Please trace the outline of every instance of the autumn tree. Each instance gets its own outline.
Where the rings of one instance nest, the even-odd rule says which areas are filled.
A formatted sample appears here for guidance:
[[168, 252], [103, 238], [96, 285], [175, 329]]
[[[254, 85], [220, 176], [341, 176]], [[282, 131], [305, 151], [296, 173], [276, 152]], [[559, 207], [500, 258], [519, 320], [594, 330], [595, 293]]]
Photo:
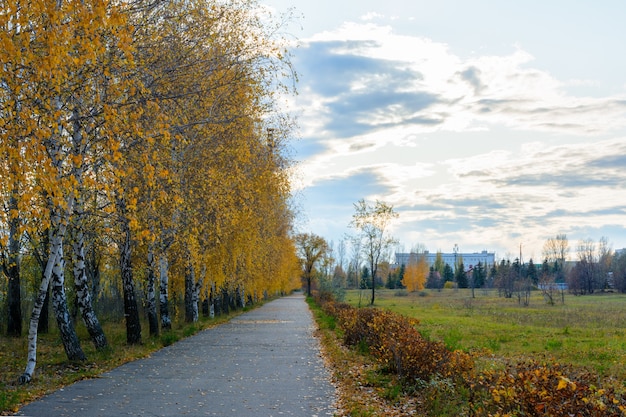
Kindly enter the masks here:
[[[65, 276], [66, 258], [70, 258], [80, 313], [97, 348], [106, 347], [106, 339], [94, 313], [88, 281], [99, 267], [95, 235], [106, 235], [110, 247], [117, 248], [123, 292], [128, 344], [141, 342], [141, 329], [135, 289], [137, 277], [146, 279], [148, 316], [152, 335], [157, 333], [156, 278], [158, 268], [162, 326], [169, 326], [168, 287], [186, 288], [187, 315], [195, 321], [200, 294], [225, 292], [240, 305], [269, 292], [292, 290], [297, 262], [290, 229], [293, 218], [289, 204], [288, 162], [280, 153], [281, 140], [289, 135], [289, 122], [276, 113], [276, 91], [284, 86], [279, 78], [292, 72], [285, 52], [273, 36], [276, 27], [267, 27], [254, 1], [118, 2], [103, 0], [67, 0], [5, 4], [0, 19], [0, 152], [1, 196], [4, 210], [0, 211], [0, 246], [5, 274], [19, 277], [19, 244], [25, 236], [37, 253], [44, 273], [30, 321], [28, 363], [21, 382], [30, 381], [36, 364], [37, 324], [50, 286], [52, 291], [53, 306], [68, 358], [76, 361], [85, 358], [68, 315]], [[10, 310], [19, 305], [18, 295], [10, 292]], [[147, 268], [133, 265], [141, 255]], [[10, 279], [10, 288], [19, 288], [19, 281]], [[173, 283], [168, 279], [170, 269], [176, 272]]]
[[445, 275], [444, 274], [445, 266], [446, 265], [443, 259], [443, 255], [441, 249], [436, 252], [435, 262], [434, 260], [433, 267], [434, 271], [438, 272], [441, 276]]
[[429, 273], [429, 267], [424, 253], [422, 252], [412, 251], [409, 256], [409, 261], [405, 268], [402, 283], [410, 293], [424, 289], [425, 284]]
[[379, 264], [383, 259], [387, 252], [397, 241], [389, 234], [389, 228], [393, 219], [397, 218], [398, 214], [394, 211], [393, 206], [378, 200], [373, 204], [368, 203], [363, 198], [353, 205], [355, 209], [350, 226], [357, 230], [358, 234], [355, 239], [359, 244], [368, 263], [371, 276], [371, 286], [372, 292], [370, 304], [373, 305], [375, 300], [375, 278], [377, 274]]
[[316, 266], [321, 260], [328, 250], [328, 245], [323, 237], [310, 233], [299, 233], [294, 238], [302, 270], [302, 274], [307, 286], [307, 295], [310, 296], [312, 283]]
[[[69, 318], [63, 271], [64, 259], [63, 246], [68, 228], [80, 206], [90, 166], [101, 156], [99, 151], [117, 140], [110, 134], [116, 111], [110, 104], [117, 97], [125, 95], [124, 87], [120, 85], [121, 78], [111, 77], [122, 66], [128, 65], [123, 50], [128, 28], [119, 7], [104, 1], [66, 1], [61, 2], [14, 3], [5, 5], [0, 20], [3, 67], [0, 76], [3, 85], [2, 112], [10, 112], [2, 119], [10, 122], [1, 129], [7, 140], [1, 143], [11, 149], [9, 161], [18, 159], [22, 170], [12, 170], [13, 174], [8, 182], [19, 198], [16, 205], [18, 214], [22, 214], [26, 232], [49, 231], [49, 246], [44, 276], [31, 317], [29, 332], [29, 361], [21, 382], [30, 381], [35, 364], [38, 318], [51, 281], [53, 306], [68, 359], [79, 360], [85, 358]], [[94, 320], [84, 320], [91, 332]], [[81, 299], [81, 307], [88, 307], [88, 299]], [[43, 228], [38, 231], [32, 229], [33, 223]], [[29, 222], [36, 218], [42, 222]]]

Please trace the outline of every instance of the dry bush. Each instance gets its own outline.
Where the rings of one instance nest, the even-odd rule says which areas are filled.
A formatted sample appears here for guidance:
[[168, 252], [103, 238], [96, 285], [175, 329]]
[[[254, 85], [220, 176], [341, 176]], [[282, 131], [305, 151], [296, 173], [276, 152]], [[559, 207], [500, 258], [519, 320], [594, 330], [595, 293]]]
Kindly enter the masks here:
[[325, 302], [323, 307], [326, 313], [336, 316], [344, 336], [344, 343], [349, 346], [366, 346], [371, 354], [389, 370], [396, 373], [406, 382], [413, 383], [417, 380], [423, 380], [427, 381], [436, 376], [447, 378], [467, 378], [473, 367], [473, 362], [470, 356], [460, 351], [453, 352], [447, 349], [443, 343], [426, 340], [419, 333], [416, 328], [418, 321], [389, 311], [373, 308], [367, 308], [357, 309], [348, 305], [329, 302]]
[[508, 366], [502, 370], [483, 372], [478, 379], [476, 387], [483, 393], [482, 398], [475, 396], [473, 407], [479, 415], [512, 416], [560, 416], [595, 417], [626, 416], [625, 398], [610, 388], [600, 388], [593, 383], [598, 381], [592, 374], [557, 364], [540, 364], [534, 361], [527, 361]]
[[[540, 364], [534, 361], [524, 361], [492, 370], [476, 371], [473, 357], [463, 352], [449, 350], [443, 343], [424, 339], [416, 329], [419, 321], [384, 310], [373, 308], [358, 309], [346, 304], [325, 300], [322, 304], [323, 311], [336, 318], [346, 345], [366, 347], [370, 354], [388, 370], [396, 373], [405, 384], [416, 386], [434, 381], [445, 381], [453, 392], [446, 391], [446, 399], [463, 415], [503, 417], [529, 416], [626, 417], [626, 401], [624, 390], [601, 385], [597, 376], [578, 368], [556, 364]], [[421, 402], [426, 406], [433, 402], [424, 396]]]

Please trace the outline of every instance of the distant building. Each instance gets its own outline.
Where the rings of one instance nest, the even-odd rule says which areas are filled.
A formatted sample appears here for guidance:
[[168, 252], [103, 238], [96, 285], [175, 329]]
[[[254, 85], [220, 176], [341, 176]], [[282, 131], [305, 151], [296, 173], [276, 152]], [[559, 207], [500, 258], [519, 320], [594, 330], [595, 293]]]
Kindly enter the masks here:
[[[495, 262], [495, 253], [484, 250], [482, 252], [468, 253], [441, 253], [442, 259], [444, 263], [450, 265], [453, 269], [457, 260], [462, 260], [466, 270], [477, 265], [480, 262], [482, 266], [491, 267]], [[397, 266], [407, 265], [411, 256], [417, 256], [418, 254], [412, 253], [395, 253], [395, 262]], [[426, 257], [429, 267], [434, 265], [438, 253], [432, 253], [425, 251], [422, 255]]]

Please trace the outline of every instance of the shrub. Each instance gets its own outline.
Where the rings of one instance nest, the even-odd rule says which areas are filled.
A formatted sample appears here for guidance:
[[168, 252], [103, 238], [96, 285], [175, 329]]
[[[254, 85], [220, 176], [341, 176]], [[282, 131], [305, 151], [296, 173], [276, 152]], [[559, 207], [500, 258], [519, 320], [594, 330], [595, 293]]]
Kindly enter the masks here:
[[557, 364], [540, 364], [534, 361], [527, 361], [507, 366], [505, 370], [484, 372], [478, 380], [478, 384], [485, 395], [472, 406], [481, 414], [540, 416], [589, 416], [593, 417], [626, 415], [626, 409], [624, 398], [612, 389], [600, 389], [592, 383], [597, 379], [591, 374]]
[[420, 335], [416, 328], [418, 321], [389, 311], [372, 308], [357, 309], [348, 305], [330, 302], [324, 302], [325, 313], [337, 316], [338, 324], [343, 329], [344, 343], [349, 346], [357, 346], [363, 352], [363, 345], [367, 346], [367, 350], [384, 366], [395, 373], [404, 380], [410, 382], [417, 380], [429, 380], [435, 376], [449, 378], [466, 377], [473, 367], [473, 363], [469, 355], [459, 351], [453, 352], [447, 349], [443, 343], [427, 340]]
[[[337, 317], [337, 324], [343, 331], [345, 344], [356, 347], [361, 353], [373, 355], [388, 371], [395, 372], [403, 382], [412, 386], [423, 396], [421, 403], [436, 415], [457, 415], [460, 410], [469, 411], [469, 415], [510, 416], [586, 416], [593, 417], [616, 416], [626, 417], [626, 398], [623, 390], [617, 391], [611, 387], [600, 388], [598, 377], [588, 372], [556, 364], [540, 364], [534, 361], [527, 361], [506, 365], [494, 369], [475, 372], [473, 357], [463, 352], [447, 348], [445, 344], [422, 337], [416, 328], [418, 321], [388, 311], [372, 308], [357, 309], [347, 304], [326, 300], [321, 303], [324, 313]], [[397, 392], [389, 391], [386, 395], [391, 400], [397, 397]], [[490, 346], [496, 351], [499, 345]]]

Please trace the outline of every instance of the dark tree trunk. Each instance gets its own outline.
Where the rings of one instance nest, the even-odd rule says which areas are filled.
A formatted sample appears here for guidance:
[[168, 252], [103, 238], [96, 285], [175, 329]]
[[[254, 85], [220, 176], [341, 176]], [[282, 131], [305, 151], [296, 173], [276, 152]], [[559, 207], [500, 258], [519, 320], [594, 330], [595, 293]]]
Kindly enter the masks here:
[[213, 297], [214, 305], [214, 309], [215, 315], [221, 315], [222, 313], [222, 297], [220, 294], [220, 292], [215, 289]]
[[8, 309], [7, 326], [7, 336], [20, 337], [22, 333], [21, 295], [20, 287], [19, 264], [9, 261], [11, 262], [7, 269], [8, 269], [8, 282], [7, 305]]
[[222, 291], [222, 312], [225, 314], [229, 314], [229, 296], [228, 291], [225, 287]]
[[[20, 286], [20, 261], [19, 257], [20, 247], [19, 224], [19, 217], [10, 216], [9, 227], [8, 260], [4, 262], [4, 269], [8, 279], [7, 305], [8, 309], [7, 336], [20, 337], [22, 333], [21, 293]], [[10, 212], [17, 212], [17, 199], [12, 195], [9, 204]]]
[[126, 324], [127, 340], [128, 344], [141, 344], [141, 326], [138, 309], [134, 286], [131, 257], [131, 232], [128, 220], [124, 219], [123, 225], [124, 241], [120, 248], [120, 265], [122, 281], [124, 302], [124, 311]]
[[[43, 304], [39, 317], [38, 326], [38, 333], [43, 334], [47, 334], [49, 331], [49, 291], [46, 291], [46, 295]], [[46, 277], [42, 278], [43, 279]]]

